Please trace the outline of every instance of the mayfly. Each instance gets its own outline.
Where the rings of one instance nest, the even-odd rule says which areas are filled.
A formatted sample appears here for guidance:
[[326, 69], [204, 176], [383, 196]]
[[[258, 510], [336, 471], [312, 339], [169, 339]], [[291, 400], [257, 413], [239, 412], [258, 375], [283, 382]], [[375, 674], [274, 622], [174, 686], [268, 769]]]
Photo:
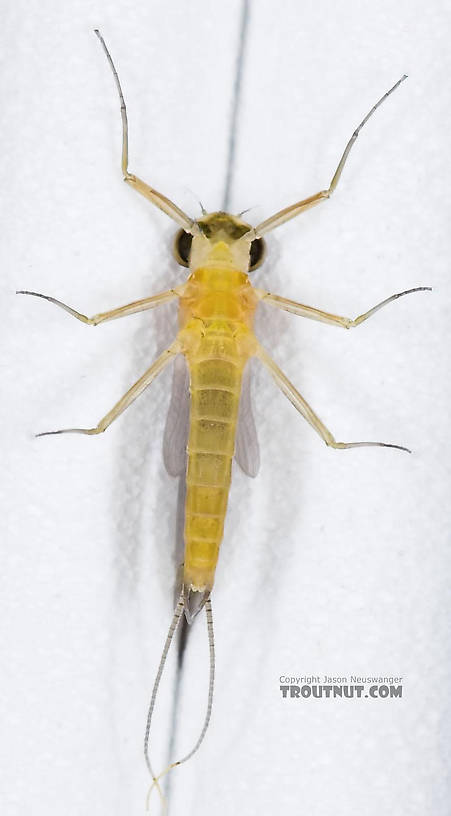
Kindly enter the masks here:
[[[387, 447], [409, 452], [405, 446], [382, 442], [339, 442], [258, 341], [253, 330], [254, 315], [260, 302], [307, 318], [347, 329], [358, 326], [383, 307], [402, 296], [431, 288], [418, 287], [392, 295], [354, 319], [333, 314], [284, 298], [252, 285], [249, 276], [263, 262], [265, 254], [264, 236], [282, 224], [328, 199], [335, 190], [352, 147], [364, 125], [382, 103], [406, 78], [405, 74], [374, 105], [355, 130], [347, 144], [328, 187], [283, 209], [254, 227], [238, 216], [225, 212], [202, 213], [200, 218], [192, 219], [174, 203], [128, 170], [128, 127], [127, 112], [119, 77], [108, 49], [100, 33], [96, 31], [114, 76], [120, 100], [122, 123], [122, 173], [126, 182], [170, 217], [179, 227], [174, 243], [174, 252], [178, 263], [190, 269], [185, 283], [158, 294], [88, 317], [52, 297], [29, 291], [19, 292], [43, 298], [57, 305], [82, 322], [95, 326], [110, 320], [155, 308], [171, 301], [178, 302], [179, 330], [174, 341], [102, 419], [93, 428], [72, 428], [42, 433], [37, 435], [72, 433], [95, 435], [104, 432], [171, 362], [175, 362], [173, 397], [166, 432], [166, 459], [169, 471], [176, 475], [186, 472], [186, 494], [184, 540], [185, 551], [181, 587], [152, 692], [145, 733], [144, 754], [153, 784], [161, 791], [158, 780], [169, 770], [187, 760], [197, 751], [207, 731], [212, 708], [215, 664], [211, 596], [222, 537], [234, 456], [246, 473], [254, 477], [258, 470], [258, 446], [249, 395], [248, 361], [255, 356], [267, 369], [280, 389], [328, 446], [339, 450], [368, 446]], [[210, 660], [210, 671], [207, 710], [200, 736], [191, 751], [159, 775], [154, 774], [149, 755], [149, 735], [156, 697], [170, 644], [183, 612], [189, 624], [203, 607], [206, 613]]]

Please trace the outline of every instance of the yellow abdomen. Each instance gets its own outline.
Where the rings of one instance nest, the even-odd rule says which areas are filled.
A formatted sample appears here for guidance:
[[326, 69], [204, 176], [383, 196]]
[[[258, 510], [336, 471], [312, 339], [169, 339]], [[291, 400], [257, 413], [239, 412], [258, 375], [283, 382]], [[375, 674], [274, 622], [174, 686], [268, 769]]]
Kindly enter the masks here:
[[189, 297], [181, 305], [184, 334], [191, 332], [194, 339], [185, 352], [190, 374], [191, 409], [188, 446], [187, 487], [185, 515], [185, 541], [184, 586], [198, 591], [211, 590], [222, 537], [230, 483], [243, 370], [252, 351], [252, 334], [250, 327], [256, 302], [252, 296], [252, 288], [243, 274], [220, 276], [218, 270], [203, 269], [199, 275], [194, 274], [188, 284]]
[[209, 332], [202, 342], [195, 360], [189, 360], [191, 391], [190, 431], [188, 445], [187, 489], [185, 519], [185, 552], [184, 581], [186, 586], [199, 590], [211, 589], [222, 536], [231, 476], [231, 464], [234, 450], [243, 363], [236, 351], [236, 343], [230, 333], [217, 334]]

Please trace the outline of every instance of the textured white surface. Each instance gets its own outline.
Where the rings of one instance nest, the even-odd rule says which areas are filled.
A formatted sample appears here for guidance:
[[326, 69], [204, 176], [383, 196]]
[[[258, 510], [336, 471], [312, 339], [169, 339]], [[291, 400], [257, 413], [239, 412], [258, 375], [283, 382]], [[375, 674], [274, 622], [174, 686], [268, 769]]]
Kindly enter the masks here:
[[[327, 450], [262, 372], [254, 389], [262, 456], [261, 473], [254, 482], [236, 471], [214, 596], [217, 648], [216, 700], [210, 732], [196, 759], [173, 773], [171, 814], [285, 813], [444, 816], [449, 813], [449, 536], [447, 506], [450, 491], [449, 382], [449, 131], [449, 11], [442, 2], [315, 2], [254, 0], [245, 62], [233, 210], [259, 205], [248, 216], [254, 222], [326, 186], [353, 128], [381, 94], [405, 71], [410, 78], [376, 114], [358, 139], [334, 199], [269, 236], [269, 261], [255, 280], [275, 292], [353, 317], [395, 291], [432, 284], [434, 294], [414, 295], [390, 306], [353, 333], [267, 310], [259, 323], [260, 338], [340, 440], [379, 439], [409, 445], [414, 456], [383, 449], [336, 452]], [[146, 704], [171, 612], [177, 483], [164, 473], [160, 446], [171, 378], [168, 371], [104, 436], [92, 438], [76, 436], [33, 439], [35, 431], [96, 422], [150, 363], [176, 328], [172, 307], [91, 330], [45, 302], [14, 296], [15, 288], [35, 288], [91, 314], [165, 288], [183, 275], [170, 258], [172, 223], [124, 185], [119, 171], [120, 119], [113, 81], [92, 28], [101, 27], [121, 74], [130, 118], [130, 168], [189, 212], [197, 213], [196, 195], [212, 210], [222, 201], [240, 3], [78, 0], [18, 2], [6, 9], [2, 23], [2, 330], [3, 436], [1, 613], [1, 810], [6, 816], [142, 814], [147, 780], [141, 749]], [[282, 701], [278, 675], [368, 673], [404, 675], [404, 698], [392, 701]], [[188, 650], [176, 756], [191, 746], [203, 716], [207, 670], [204, 625], [197, 624]], [[171, 663], [159, 700], [154, 739], [155, 767], [164, 767], [173, 670]]]

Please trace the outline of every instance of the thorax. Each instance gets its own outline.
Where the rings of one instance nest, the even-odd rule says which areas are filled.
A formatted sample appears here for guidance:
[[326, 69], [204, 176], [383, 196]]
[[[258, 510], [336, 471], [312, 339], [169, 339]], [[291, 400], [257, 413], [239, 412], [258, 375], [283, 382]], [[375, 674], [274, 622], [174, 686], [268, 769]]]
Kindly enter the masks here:
[[191, 356], [200, 354], [202, 357], [211, 355], [228, 357], [232, 356], [249, 356], [248, 349], [253, 337], [252, 329], [255, 310], [258, 302], [258, 297], [251, 285], [247, 274], [228, 266], [211, 265], [199, 268], [192, 272], [186, 283], [180, 290], [179, 322], [181, 331], [185, 336], [192, 335], [192, 342], [187, 343], [191, 348]]
[[210, 321], [224, 321], [230, 324], [235, 323], [241, 323], [251, 328], [258, 299], [250, 282], [247, 274], [227, 266], [219, 267], [215, 265], [198, 268], [191, 274], [181, 291], [179, 317], [181, 329], [193, 318], [197, 318], [205, 322], [207, 328]]

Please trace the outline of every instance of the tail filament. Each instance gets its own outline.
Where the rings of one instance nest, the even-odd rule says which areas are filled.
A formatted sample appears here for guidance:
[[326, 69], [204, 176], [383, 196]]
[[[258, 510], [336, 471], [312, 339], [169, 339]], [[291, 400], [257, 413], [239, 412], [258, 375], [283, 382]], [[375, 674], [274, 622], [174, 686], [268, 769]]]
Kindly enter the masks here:
[[159, 781], [174, 768], [186, 762], [198, 751], [208, 729], [212, 711], [215, 673], [215, 653], [213, 621], [211, 602], [209, 596], [205, 602], [205, 607], [209, 648], [209, 682], [207, 708], [201, 732], [193, 748], [179, 760], [170, 764], [165, 770], [156, 776], [153, 770], [149, 754], [149, 745], [150, 729], [158, 690], [170, 647], [184, 609], [185, 599], [183, 589], [177, 603], [165, 642], [153, 688], [147, 717], [144, 741], [144, 755], [147, 767], [152, 779], [152, 783], [147, 794], [146, 805], [148, 811], [150, 796], [154, 787], [158, 790], [162, 802], [166, 806], [166, 801], [163, 795]]

